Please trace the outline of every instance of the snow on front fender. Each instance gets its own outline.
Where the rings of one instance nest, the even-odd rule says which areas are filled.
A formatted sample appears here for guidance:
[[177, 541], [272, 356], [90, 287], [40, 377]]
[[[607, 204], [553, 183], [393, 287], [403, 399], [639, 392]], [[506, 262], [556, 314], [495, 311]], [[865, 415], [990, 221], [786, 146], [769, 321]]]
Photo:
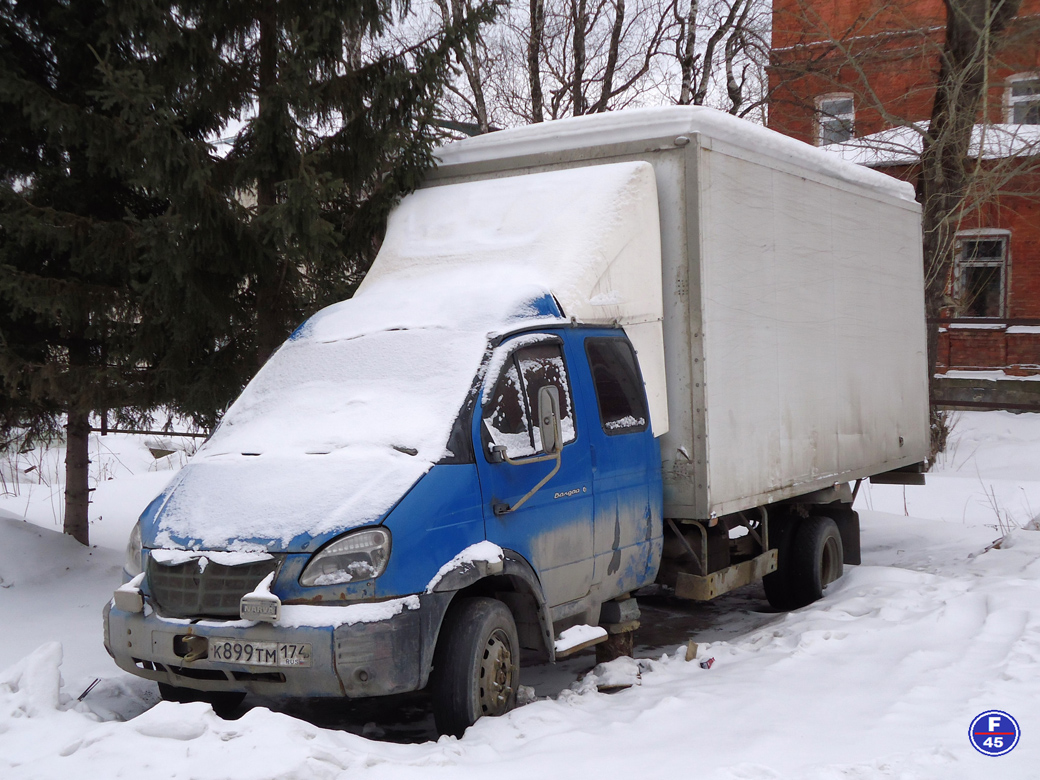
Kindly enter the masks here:
[[441, 592], [457, 590], [468, 581], [503, 572], [505, 556], [503, 549], [496, 544], [485, 540], [467, 547], [442, 566], [426, 586], [425, 593]]

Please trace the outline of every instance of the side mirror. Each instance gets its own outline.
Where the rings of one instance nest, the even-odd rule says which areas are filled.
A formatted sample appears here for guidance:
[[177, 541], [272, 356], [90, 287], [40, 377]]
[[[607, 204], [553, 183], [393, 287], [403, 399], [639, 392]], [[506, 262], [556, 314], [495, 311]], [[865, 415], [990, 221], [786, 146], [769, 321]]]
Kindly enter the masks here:
[[538, 395], [538, 425], [542, 449], [545, 453], [550, 454], [558, 452], [562, 447], [562, 437], [560, 425], [560, 404], [559, 389], [552, 385], [547, 385], [540, 388]]

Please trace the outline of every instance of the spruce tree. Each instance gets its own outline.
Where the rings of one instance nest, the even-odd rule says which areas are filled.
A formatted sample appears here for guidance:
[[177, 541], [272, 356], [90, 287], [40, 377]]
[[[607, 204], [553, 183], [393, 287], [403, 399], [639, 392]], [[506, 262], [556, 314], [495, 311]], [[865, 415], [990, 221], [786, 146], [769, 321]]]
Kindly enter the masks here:
[[[118, 0], [0, 0], [0, 225], [0, 433], [22, 428], [31, 439], [65, 427], [67, 443], [65, 531], [87, 544], [90, 414], [111, 409], [117, 424], [141, 425], [160, 407], [211, 425], [244, 383], [300, 319], [326, 303], [349, 296], [373, 258], [386, 216], [395, 201], [416, 186], [429, 165], [434, 137], [430, 122], [456, 39], [492, 16], [492, 5], [406, 51], [383, 50], [383, 32], [406, 8], [385, 0], [182, 2]], [[226, 153], [213, 140], [235, 122], [243, 124]]]
[[245, 224], [248, 236], [241, 246], [251, 270], [244, 288], [244, 304], [255, 313], [255, 362], [259, 367], [302, 318], [323, 304], [349, 297], [371, 262], [389, 209], [418, 183], [432, 163], [431, 150], [437, 136], [431, 123], [437, 100], [451, 74], [450, 55], [458, 40], [492, 17], [495, 5], [489, 2], [438, 35], [402, 51], [391, 47], [386, 32], [409, 9], [395, 0], [228, 0], [222, 3], [187, 0], [177, 7], [194, 32], [213, 44], [206, 82], [228, 87], [219, 97], [227, 102], [215, 110], [230, 123], [245, 122], [221, 164], [221, 180], [229, 182], [248, 212]]
[[[192, 268], [190, 258], [173, 266], [158, 261], [155, 238], [169, 220], [170, 200], [161, 187], [148, 183], [137, 119], [127, 113], [128, 103], [112, 100], [108, 75], [140, 73], [142, 53], [115, 23], [110, 5], [102, 0], [3, 2], [0, 8], [0, 189], [0, 423], [6, 433], [20, 428], [30, 440], [65, 429], [67, 449], [64, 530], [86, 545], [88, 540], [90, 414], [111, 409], [117, 424], [141, 425], [162, 404], [173, 406], [205, 377], [207, 361], [220, 365], [219, 345], [226, 344], [233, 315], [228, 306], [241, 275], [215, 280], [211, 268]], [[208, 126], [188, 127], [181, 121], [168, 123], [183, 149], [199, 148]], [[165, 103], [168, 119], [176, 116], [177, 91], [168, 84], [151, 90], [152, 110]], [[193, 405], [202, 415], [227, 402], [230, 389]], [[193, 283], [206, 286], [204, 301], [193, 300]]]

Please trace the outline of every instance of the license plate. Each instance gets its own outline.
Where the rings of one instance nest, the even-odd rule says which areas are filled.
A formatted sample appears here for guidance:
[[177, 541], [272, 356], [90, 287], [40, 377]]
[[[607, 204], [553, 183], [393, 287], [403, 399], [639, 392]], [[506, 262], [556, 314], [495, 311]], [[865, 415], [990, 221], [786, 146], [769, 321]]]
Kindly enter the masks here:
[[208, 645], [208, 658], [212, 661], [238, 663], [256, 666], [295, 667], [311, 667], [311, 643], [252, 642], [220, 637], [210, 637]]

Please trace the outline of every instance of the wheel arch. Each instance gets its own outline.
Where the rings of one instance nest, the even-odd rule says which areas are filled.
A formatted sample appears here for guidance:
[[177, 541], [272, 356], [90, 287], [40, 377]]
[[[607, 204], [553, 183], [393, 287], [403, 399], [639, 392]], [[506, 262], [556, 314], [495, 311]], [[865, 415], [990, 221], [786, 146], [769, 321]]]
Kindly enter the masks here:
[[[843, 485], [844, 491], [829, 489], [781, 503], [770, 510], [770, 532], [771, 547], [779, 547], [787, 534], [800, 520], [813, 516], [821, 516], [829, 518], [837, 525], [841, 537], [843, 552], [843, 563], [847, 565], [860, 565], [861, 559], [860, 522], [858, 511], [853, 510], [852, 495], [847, 485]], [[839, 495], [839, 499], [834, 499], [834, 495]]]
[[540, 582], [534, 569], [523, 557], [511, 550], [505, 550], [501, 570], [490, 574], [485, 567], [464, 566], [445, 575], [441, 582], [450, 581], [458, 587], [449, 593], [438, 594], [450, 597], [445, 603], [429, 645], [428, 662], [424, 664], [424, 686], [428, 680], [434, 650], [441, 638], [440, 633], [448, 613], [459, 600], [474, 597], [489, 597], [503, 602], [513, 616], [525, 662], [555, 661], [551, 616]]

